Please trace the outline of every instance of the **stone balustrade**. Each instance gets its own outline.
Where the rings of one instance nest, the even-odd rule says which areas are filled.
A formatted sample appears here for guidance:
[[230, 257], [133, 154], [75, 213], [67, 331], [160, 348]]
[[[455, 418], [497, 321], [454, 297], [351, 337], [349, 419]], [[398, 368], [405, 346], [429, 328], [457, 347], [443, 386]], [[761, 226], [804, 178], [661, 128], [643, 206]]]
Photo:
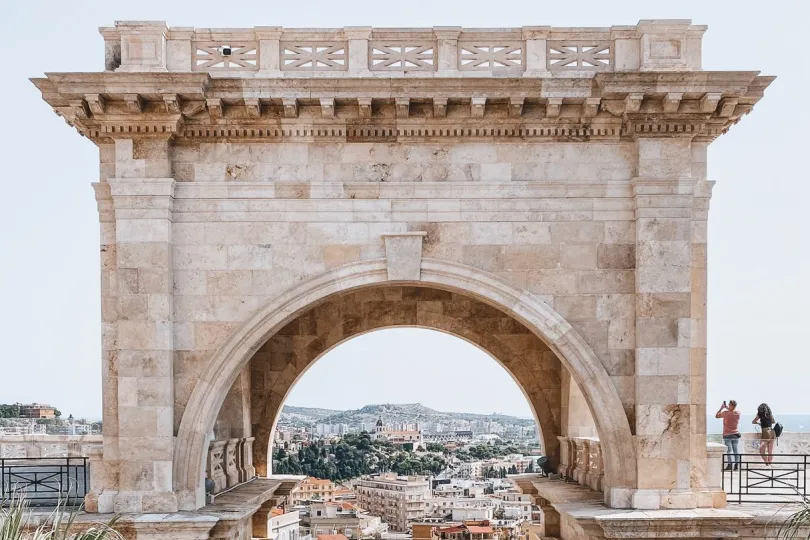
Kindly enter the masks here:
[[124, 72], [227, 72], [228, 76], [310, 77], [315, 76], [361, 76], [394, 77], [398, 75], [463, 77], [568, 74], [608, 71], [688, 71], [701, 69], [701, 43], [706, 27], [691, 24], [691, 20], [642, 20], [637, 25], [594, 28], [559, 28], [547, 26], [529, 26], [518, 28], [465, 29], [458, 27], [383, 29], [364, 27], [293, 29], [278, 27], [259, 27], [240, 29], [198, 29], [187, 27], [169, 27], [163, 21], [117, 21], [114, 26], [99, 29], [105, 41], [105, 70]]
[[237, 438], [214, 440], [210, 441], [206, 464], [206, 477], [214, 482], [213, 494], [217, 493], [249, 480], [256, 476], [256, 471], [253, 462], [253, 443], [256, 438]]
[[572, 479], [582, 485], [588, 486], [597, 491], [603, 491], [604, 471], [604, 465], [601, 446], [599, 439], [592, 437], [558, 437], [560, 444], [560, 463], [558, 467], [558, 473], [565, 478]]
[[47, 458], [70, 457], [88, 457], [94, 448], [100, 448], [102, 444], [102, 435], [10, 435], [0, 437], [0, 458]]

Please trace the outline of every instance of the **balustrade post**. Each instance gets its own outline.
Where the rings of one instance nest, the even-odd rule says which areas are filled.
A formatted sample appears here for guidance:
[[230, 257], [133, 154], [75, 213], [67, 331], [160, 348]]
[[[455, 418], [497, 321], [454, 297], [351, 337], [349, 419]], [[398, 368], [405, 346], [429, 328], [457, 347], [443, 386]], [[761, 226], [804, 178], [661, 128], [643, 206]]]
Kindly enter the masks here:
[[707, 443], [707, 489], [711, 492], [712, 500], [712, 506], [715, 508], [721, 508], [727, 505], [726, 493], [723, 488], [722, 481], [723, 469], [725, 465], [723, 462], [723, 457], [726, 451], [726, 445], [717, 443]]
[[372, 31], [371, 27], [346, 27], [344, 31], [348, 42], [348, 72], [355, 74], [366, 74], [370, 71], [369, 66], [369, 43]]
[[569, 439], [566, 437], [558, 436], [557, 438], [559, 442], [560, 456], [559, 464], [557, 470], [558, 474], [565, 478], [569, 477], [569, 471], [571, 461], [569, 447]]
[[282, 33], [282, 27], [263, 27], [255, 27], [255, 32], [258, 43], [258, 50], [259, 54], [258, 63], [258, 69], [260, 72], [278, 74], [281, 70], [281, 48], [280, 44]]
[[193, 46], [192, 42], [194, 34], [194, 27], [183, 27], [181, 28], [173, 28], [170, 30], [166, 44], [166, 64], [168, 71], [187, 72], [192, 71], [192, 62]]
[[115, 24], [120, 36], [120, 65], [114, 71], [129, 72], [154, 72], [167, 71], [166, 62], [166, 45], [168, 30], [166, 23], [162, 21], [117, 21]]
[[640, 20], [637, 27], [637, 34], [640, 39], [640, 71], [688, 71], [701, 69], [701, 56], [700, 51], [702, 36], [706, 27], [692, 26], [690, 20]]
[[452, 76], [458, 75], [458, 38], [461, 31], [461, 27], [434, 27], [433, 29], [437, 42], [437, 47], [435, 53], [437, 57], [437, 72], [439, 75]]
[[[85, 497], [85, 501], [84, 510], [89, 513], [100, 513], [99, 504], [100, 497], [105, 485], [104, 480], [103, 446], [91, 447], [87, 452], [90, 484], [89, 489]], [[110, 508], [103, 508], [103, 510], [112, 510], [111, 504], [106, 505], [102, 501], [102, 506], [109, 506]]]
[[244, 463], [243, 467], [246, 475], [246, 480], [250, 480], [256, 476], [256, 470], [253, 461], [253, 445], [256, 437], [249, 437], [244, 439], [243, 446], [243, 457]]
[[214, 486], [213, 493], [215, 494], [227, 488], [227, 477], [225, 473], [225, 447], [228, 441], [220, 440], [215, 440], [210, 442], [206, 466], [207, 477], [214, 482]]
[[238, 456], [237, 452], [240, 440], [240, 439], [235, 438], [226, 440], [225, 469], [225, 473], [227, 480], [227, 485], [229, 488], [240, 483], [240, 478], [238, 466]]
[[639, 37], [637, 34], [637, 28], [633, 26], [630, 27], [623, 26], [619, 27], [612, 27], [610, 33], [613, 44], [614, 66], [614, 71], [638, 71], [640, 64], [640, 50]]
[[522, 27], [522, 36], [525, 41], [526, 69], [524, 73], [525, 77], [544, 75], [548, 75], [547, 58], [547, 40], [551, 27], [543, 26], [535, 27]]

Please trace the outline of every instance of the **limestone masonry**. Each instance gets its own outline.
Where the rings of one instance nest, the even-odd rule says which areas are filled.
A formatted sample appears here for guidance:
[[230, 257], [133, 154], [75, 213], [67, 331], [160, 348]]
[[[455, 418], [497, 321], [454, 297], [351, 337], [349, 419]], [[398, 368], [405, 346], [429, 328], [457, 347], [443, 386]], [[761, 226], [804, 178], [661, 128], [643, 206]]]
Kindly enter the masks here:
[[[535, 412], [544, 448], [557, 468], [597, 491], [610, 508], [712, 511], [726, 504], [720, 485], [720, 454], [706, 449], [706, 225], [713, 181], [706, 177], [707, 146], [748, 114], [773, 79], [752, 71], [717, 72], [701, 70], [702, 27], [685, 20], [646, 20], [632, 26], [601, 28], [530, 27], [494, 29], [431, 28], [237, 29], [168, 28], [164, 22], [125, 21], [101, 30], [105, 49], [104, 72], [51, 74], [32, 80], [54, 111], [99, 147], [100, 175], [94, 186], [100, 222], [104, 450], [94, 461], [88, 510], [142, 515], [134, 522], [140, 538], [167, 538], [188, 517], [187, 538], [249, 538], [251, 514], [267, 516], [269, 502], [289, 480], [245, 483], [253, 502], [227, 515], [204, 501], [205, 477], [220, 491], [270, 473], [268, 447], [284, 398], [301, 374], [329, 348], [361, 332], [392, 326], [432, 327], [467, 339], [490, 353], [516, 378]], [[571, 538], [578, 521], [564, 517], [563, 528]], [[724, 517], [733, 529], [743, 518]]]

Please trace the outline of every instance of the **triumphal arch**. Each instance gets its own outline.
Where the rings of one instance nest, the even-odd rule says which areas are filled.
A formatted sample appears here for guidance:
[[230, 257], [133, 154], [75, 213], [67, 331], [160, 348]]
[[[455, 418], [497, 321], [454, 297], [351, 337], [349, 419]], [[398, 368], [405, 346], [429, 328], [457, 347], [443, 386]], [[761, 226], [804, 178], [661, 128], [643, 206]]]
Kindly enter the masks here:
[[[546, 451], [562, 474], [601, 493], [605, 505], [618, 509], [704, 509], [724, 506], [716, 454], [706, 450], [706, 275], [707, 219], [713, 181], [706, 176], [707, 146], [750, 112], [772, 79], [751, 71], [704, 71], [701, 64], [702, 27], [683, 20], [644, 20], [635, 25], [604, 28], [464, 28], [198, 29], [127, 20], [103, 29], [105, 70], [94, 73], [50, 73], [33, 81], [56, 112], [100, 149], [100, 177], [93, 183], [100, 222], [104, 451], [94, 462], [89, 510], [140, 515], [143, 532], [149, 515], [194, 516], [199, 537], [243, 537], [254, 511], [267, 516], [267, 496], [247, 514], [213, 517], [206, 513], [205, 479], [215, 493], [243, 485], [259, 494], [270, 478], [268, 445], [282, 402], [299, 376], [328, 349], [360, 333], [391, 326], [420, 326], [452, 333], [485, 349], [512, 374], [534, 409]], [[179, 517], [161, 524], [168, 530], [184, 520]]]

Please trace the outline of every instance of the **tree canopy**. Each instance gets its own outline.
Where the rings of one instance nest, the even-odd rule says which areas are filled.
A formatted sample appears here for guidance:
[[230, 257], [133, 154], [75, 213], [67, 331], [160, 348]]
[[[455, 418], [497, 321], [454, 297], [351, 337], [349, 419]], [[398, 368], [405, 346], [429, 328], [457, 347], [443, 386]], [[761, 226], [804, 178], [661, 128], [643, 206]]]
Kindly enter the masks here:
[[402, 449], [386, 441], [372, 440], [367, 431], [359, 434], [348, 434], [341, 440], [333, 444], [316, 444], [303, 447], [296, 453], [291, 454], [281, 449], [274, 450], [272, 470], [278, 474], [300, 474], [337, 481], [341, 481], [369, 474], [392, 471], [400, 475], [436, 475], [446, 468], [445, 458], [430, 454], [418, 456], [411, 451]]

